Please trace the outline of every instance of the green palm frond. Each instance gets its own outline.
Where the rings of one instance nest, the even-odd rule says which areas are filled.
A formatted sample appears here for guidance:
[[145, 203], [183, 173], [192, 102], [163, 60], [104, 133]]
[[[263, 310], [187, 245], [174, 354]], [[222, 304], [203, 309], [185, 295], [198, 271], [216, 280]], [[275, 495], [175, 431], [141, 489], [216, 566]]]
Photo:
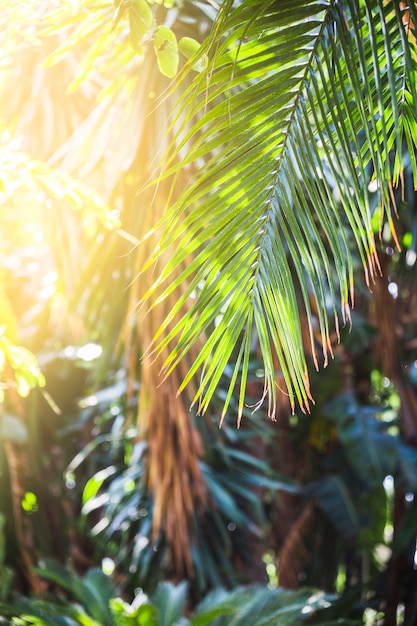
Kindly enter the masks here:
[[[360, 0], [327, 1], [305, 0], [271, 2], [245, 0], [237, 5], [228, 1], [222, 5], [213, 33], [200, 53], [209, 55], [208, 70], [199, 75], [183, 97], [175, 123], [182, 127], [167, 159], [166, 172], [173, 174], [196, 163], [199, 171], [165, 215], [165, 234], [149, 264], [157, 260], [169, 247], [177, 250], [150, 290], [163, 290], [156, 303], [161, 302], [183, 282], [188, 286], [155, 338], [157, 351], [171, 347], [163, 368], [168, 375], [205, 334], [206, 340], [182, 384], [181, 389], [198, 373], [201, 382], [193, 400], [204, 413], [232, 353], [237, 356], [223, 415], [236, 385], [240, 385], [239, 419], [244, 405], [247, 369], [257, 335], [265, 369], [265, 396], [269, 395], [269, 414], [275, 416], [277, 364], [281, 372], [293, 409], [297, 401], [303, 410], [308, 410], [311, 397], [301, 329], [298, 292], [307, 315], [311, 349], [316, 367], [332, 353], [329, 312], [338, 334], [338, 318], [349, 321], [354, 298], [350, 229], [369, 283], [380, 270], [373, 236], [387, 219], [395, 238], [393, 216], [393, 189], [402, 179], [402, 153], [406, 145], [412, 158], [415, 184], [417, 180], [414, 151], [417, 126], [416, 100], [416, 49], [413, 28], [417, 12], [413, 2], [407, 12], [398, 1]], [[373, 217], [370, 206], [369, 185], [379, 193], [379, 208]], [[320, 340], [324, 357], [317, 355], [316, 339]], [[180, 152], [183, 158], [179, 166], [174, 162]]]

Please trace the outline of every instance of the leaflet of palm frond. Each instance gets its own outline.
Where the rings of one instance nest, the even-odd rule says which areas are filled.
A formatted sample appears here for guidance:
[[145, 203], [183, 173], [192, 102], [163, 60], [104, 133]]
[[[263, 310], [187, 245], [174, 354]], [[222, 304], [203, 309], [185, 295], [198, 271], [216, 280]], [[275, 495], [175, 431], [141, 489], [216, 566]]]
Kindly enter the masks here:
[[[177, 252], [155, 282], [155, 289], [164, 286], [166, 296], [186, 279], [189, 287], [175, 309], [183, 315], [170, 333], [155, 338], [158, 350], [176, 342], [164, 366], [169, 374], [204, 329], [213, 324], [207, 340], [181, 388], [202, 369], [201, 385], [194, 399], [204, 412], [236, 343], [241, 345], [237, 367], [246, 370], [253, 326], [257, 327], [265, 369], [266, 387], [271, 397], [270, 412], [273, 416], [276, 399], [273, 364], [276, 352], [293, 408], [296, 402], [306, 411], [311, 401], [306, 364], [302, 346], [298, 306], [283, 243], [284, 239], [295, 268], [313, 338], [313, 322], [309, 302], [309, 290], [317, 302], [319, 327], [326, 361], [332, 334], [327, 320], [329, 304], [334, 316], [340, 304], [343, 319], [349, 317], [349, 306], [353, 304], [353, 267], [348, 241], [343, 234], [342, 219], [349, 221], [368, 284], [379, 270], [371, 218], [368, 183], [372, 176], [379, 194], [380, 221], [386, 218], [395, 236], [392, 214], [393, 188], [402, 179], [402, 140], [414, 148], [416, 133], [415, 43], [402, 21], [403, 13], [397, 2], [344, 1], [330, 4], [308, 0], [277, 4], [246, 0], [236, 7], [229, 2], [223, 3], [212, 37], [202, 52], [210, 54], [208, 71], [194, 81], [182, 100], [176, 120], [184, 119], [182, 134], [167, 159], [167, 175], [193, 163], [204, 164], [167, 213], [165, 235], [155, 253], [154, 260], [173, 244]], [[185, 254], [194, 256], [192, 264], [172, 279]], [[184, 144], [193, 144], [178, 167], [173, 160]], [[331, 276], [334, 267], [339, 283], [339, 295], [334, 291]], [[191, 292], [197, 292], [197, 300], [188, 310], [185, 305]], [[318, 235], [316, 223], [324, 234], [325, 246]], [[314, 358], [319, 361], [311, 338]], [[394, 170], [389, 170], [393, 153]], [[165, 333], [169, 319], [160, 330]], [[335, 184], [328, 181], [329, 171]]]

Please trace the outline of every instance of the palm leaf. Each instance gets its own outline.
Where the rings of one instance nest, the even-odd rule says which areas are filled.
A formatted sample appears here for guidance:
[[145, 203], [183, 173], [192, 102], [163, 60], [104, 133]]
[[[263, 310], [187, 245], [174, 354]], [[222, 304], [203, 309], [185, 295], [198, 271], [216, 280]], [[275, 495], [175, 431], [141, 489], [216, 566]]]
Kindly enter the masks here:
[[[402, 146], [405, 141], [413, 155], [416, 133], [415, 40], [399, 3], [370, 0], [271, 2], [245, 0], [236, 7], [231, 1], [223, 4], [212, 35], [201, 50], [209, 57], [208, 69], [195, 80], [182, 99], [174, 125], [181, 128], [166, 161], [165, 175], [177, 174], [194, 163], [201, 167], [164, 217], [165, 233], [147, 267], [173, 247], [176, 251], [146, 296], [163, 289], [154, 306], [158, 305], [183, 283], [188, 285], [153, 340], [160, 354], [169, 348], [163, 367], [167, 376], [192, 349], [204, 332], [207, 338], [182, 383], [180, 391], [199, 373], [201, 381], [193, 399], [204, 413], [234, 350], [238, 354], [225, 404], [224, 415], [234, 387], [240, 383], [239, 417], [243, 410], [247, 368], [253, 345], [251, 338], [257, 335], [265, 369], [265, 395], [269, 394], [269, 414], [274, 417], [277, 388], [275, 379], [277, 361], [293, 408], [296, 402], [306, 411], [312, 401], [301, 333], [298, 292], [307, 315], [313, 361], [318, 368], [317, 333], [322, 345], [324, 366], [332, 353], [329, 314], [334, 317], [337, 333], [339, 312], [346, 323], [353, 303], [353, 264], [345, 224], [349, 225], [369, 283], [378, 271], [368, 185], [371, 180], [379, 195], [376, 229], [386, 217], [395, 237], [392, 210], [393, 187], [402, 179]], [[179, 166], [175, 161], [179, 152], [183, 158]], [[410, 7], [413, 19], [416, 8]]]

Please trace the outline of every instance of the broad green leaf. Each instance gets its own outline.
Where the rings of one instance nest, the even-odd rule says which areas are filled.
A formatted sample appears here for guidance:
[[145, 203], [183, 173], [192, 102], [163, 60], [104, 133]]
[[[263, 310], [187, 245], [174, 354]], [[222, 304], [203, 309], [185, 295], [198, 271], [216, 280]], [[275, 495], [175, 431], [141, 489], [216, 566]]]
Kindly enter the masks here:
[[189, 37], [182, 37], [178, 43], [178, 47], [180, 52], [185, 58], [188, 61], [196, 56], [197, 57], [195, 61], [192, 65], [192, 69], [198, 72], [203, 71], [207, 66], [208, 62], [208, 58], [205, 54], [197, 56], [201, 48], [199, 42], [193, 38]]
[[105, 480], [116, 472], [116, 467], [112, 465], [98, 472], [91, 478], [87, 482], [84, 488], [82, 496], [82, 503], [83, 505], [89, 500], [95, 496]]
[[352, 466], [356, 471], [361, 480], [370, 487], [379, 487], [387, 475], [393, 475], [398, 459], [398, 440], [387, 433], [383, 422], [376, 419], [376, 410], [370, 407], [360, 406], [350, 394], [344, 394], [337, 397], [331, 404], [326, 407], [326, 414], [333, 419], [336, 425], [341, 442], [345, 449], [346, 454]]
[[188, 586], [186, 581], [176, 585], [169, 582], [164, 582], [160, 584], [151, 599], [154, 605], [158, 607], [159, 613], [159, 626], [170, 626], [176, 623], [185, 612], [187, 601]]
[[174, 77], [178, 70], [179, 58], [178, 43], [174, 32], [166, 26], [162, 25], [157, 27], [153, 42], [159, 68], [162, 74], [170, 78]]
[[112, 598], [110, 601], [110, 609], [114, 617], [115, 623], [118, 626], [162, 626], [158, 620], [158, 610], [155, 605], [145, 600], [143, 603], [136, 607], [128, 604], [120, 598]]
[[346, 484], [342, 477], [338, 475], [330, 475], [306, 487], [305, 491], [310, 496], [316, 497], [322, 509], [335, 526], [347, 538], [353, 538], [361, 531], [361, 524], [358, 512], [350, 494]]

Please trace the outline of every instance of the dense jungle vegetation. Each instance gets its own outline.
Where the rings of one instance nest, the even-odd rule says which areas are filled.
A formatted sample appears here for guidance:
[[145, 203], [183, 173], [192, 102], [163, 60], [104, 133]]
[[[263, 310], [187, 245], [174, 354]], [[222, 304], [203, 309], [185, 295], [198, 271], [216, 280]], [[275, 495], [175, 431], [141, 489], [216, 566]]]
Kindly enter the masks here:
[[417, 624], [417, 201], [417, 6], [396, 0], [11, 0], [1, 3], [0, 20], [0, 296], [0, 623], [18, 626], [257, 626], [294, 624]]

